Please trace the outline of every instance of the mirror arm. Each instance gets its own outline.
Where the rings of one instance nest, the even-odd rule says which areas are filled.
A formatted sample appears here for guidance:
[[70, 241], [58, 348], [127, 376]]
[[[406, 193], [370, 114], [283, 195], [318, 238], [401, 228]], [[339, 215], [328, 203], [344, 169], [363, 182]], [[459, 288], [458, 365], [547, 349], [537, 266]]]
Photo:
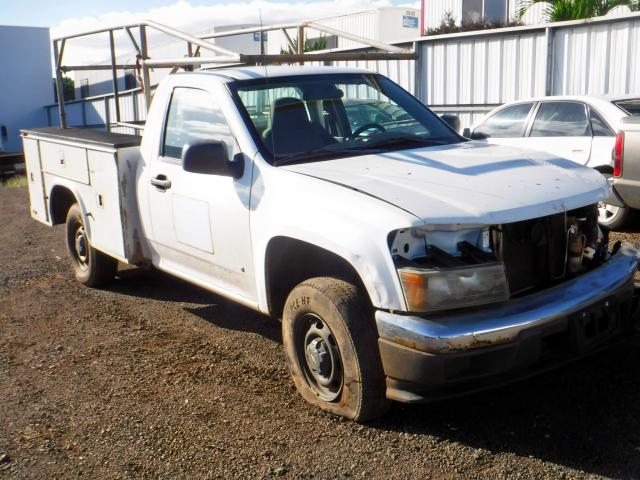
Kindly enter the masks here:
[[244, 173], [244, 167], [245, 159], [243, 153], [238, 153], [234, 155], [232, 160], [227, 162], [227, 166], [231, 174], [232, 178], [237, 179], [241, 178]]

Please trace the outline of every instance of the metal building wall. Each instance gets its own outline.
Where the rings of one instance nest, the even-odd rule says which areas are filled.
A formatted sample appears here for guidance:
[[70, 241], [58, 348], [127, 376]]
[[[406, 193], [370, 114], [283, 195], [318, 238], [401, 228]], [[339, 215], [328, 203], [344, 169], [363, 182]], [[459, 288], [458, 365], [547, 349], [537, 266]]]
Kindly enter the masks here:
[[640, 94], [640, 13], [621, 17], [603, 17], [586, 21], [563, 22], [538, 26], [519, 27], [497, 31], [474, 32], [427, 38], [420, 42], [420, 84], [416, 95], [438, 113], [451, 113], [460, 115], [462, 127], [471, 125], [496, 106], [516, 100], [545, 95], [615, 95]]
[[637, 14], [622, 21], [612, 19], [608, 22], [560, 28], [555, 31], [552, 92], [559, 95], [594, 94], [608, 94], [613, 95], [640, 94], [640, 18]]
[[[378, 26], [376, 10], [366, 11], [319, 20], [318, 23], [326, 25], [330, 27], [349, 32], [355, 35], [372, 39], [377, 39], [377, 30]], [[362, 47], [362, 44], [348, 39], [340, 38], [338, 41], [338, 48], [357, 48]]]

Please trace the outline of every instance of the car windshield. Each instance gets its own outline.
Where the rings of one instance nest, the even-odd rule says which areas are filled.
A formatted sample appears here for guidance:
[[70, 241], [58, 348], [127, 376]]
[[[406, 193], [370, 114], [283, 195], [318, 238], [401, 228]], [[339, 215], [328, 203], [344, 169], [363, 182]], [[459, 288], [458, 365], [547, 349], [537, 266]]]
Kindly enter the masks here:
[[640, 98], [636, 98], [634, 99], [628, 99], [616, 101], [612, 102], [630, 116], [640, 116]]
[[458, 143], [464, 140], [420, 102], [386, 77], [374, 74], [355, 74], [306, 75], [255, 79], [235, 82], [230, 88], [236, 93], [250, 120], [256, 137], [276, 165], [309, 161], [314, 161], [419, 147]]

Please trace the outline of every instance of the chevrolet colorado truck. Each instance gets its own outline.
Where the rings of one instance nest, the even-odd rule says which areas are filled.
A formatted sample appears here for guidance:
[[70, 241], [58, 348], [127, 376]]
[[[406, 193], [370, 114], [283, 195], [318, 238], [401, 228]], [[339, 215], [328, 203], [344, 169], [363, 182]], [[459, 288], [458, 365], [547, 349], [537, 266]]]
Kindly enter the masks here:
[[[610, 246], [606, 234], [598, 227], [597, 204], [610, 194], [608, 184], [597, 171], [544, 153], [470, 141], [460, 136], [419, 101], [389, 79], [362, 69], [307, 67], [244, 67], [169, 75], [156, 90], [142, 137], [86, 129], [50, 128], [23, 131], [32, 217], [49, 225], [66, 224], [66, 241], [76, 279], [94, 288], [115, 278], [119, 262], [151, 266], [281, 320], [284, 349], [294, 383], [303, 399], [327, 411], [361, 422], [383, 415], [392, 401], [423, 402], [508, 382], [608, 346], [635, 328], [634, 278], [639, 252], [628, 244]], [[390, 113], [383, 117], [368, 109], [372, 100]]]

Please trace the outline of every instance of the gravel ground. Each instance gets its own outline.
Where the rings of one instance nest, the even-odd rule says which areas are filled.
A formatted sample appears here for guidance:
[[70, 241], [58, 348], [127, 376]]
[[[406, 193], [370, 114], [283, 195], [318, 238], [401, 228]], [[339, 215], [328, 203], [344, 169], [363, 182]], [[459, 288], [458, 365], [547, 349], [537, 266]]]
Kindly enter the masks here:
[[[0, 446], [0, 478], [189, 478], [346, 478], [521, 479], [640, 478], [640, 344], [637, 340], [543, 376], [491, 392], [425, 406], [394, 405], [387, 418], [362, 426], [315, 410], [299, 399], [286, 370], [278, 322], [162, 274], [135, 269], [122, 271], [119, 279], [106, 290], [90, 290], [75, 283], [69, 270], [60, 227], [50, 229], [28, 218], [28, 201], [25, 189], [0, 187]], [[626, 238], [640, 244], [639, 234], [629, 232]]]

